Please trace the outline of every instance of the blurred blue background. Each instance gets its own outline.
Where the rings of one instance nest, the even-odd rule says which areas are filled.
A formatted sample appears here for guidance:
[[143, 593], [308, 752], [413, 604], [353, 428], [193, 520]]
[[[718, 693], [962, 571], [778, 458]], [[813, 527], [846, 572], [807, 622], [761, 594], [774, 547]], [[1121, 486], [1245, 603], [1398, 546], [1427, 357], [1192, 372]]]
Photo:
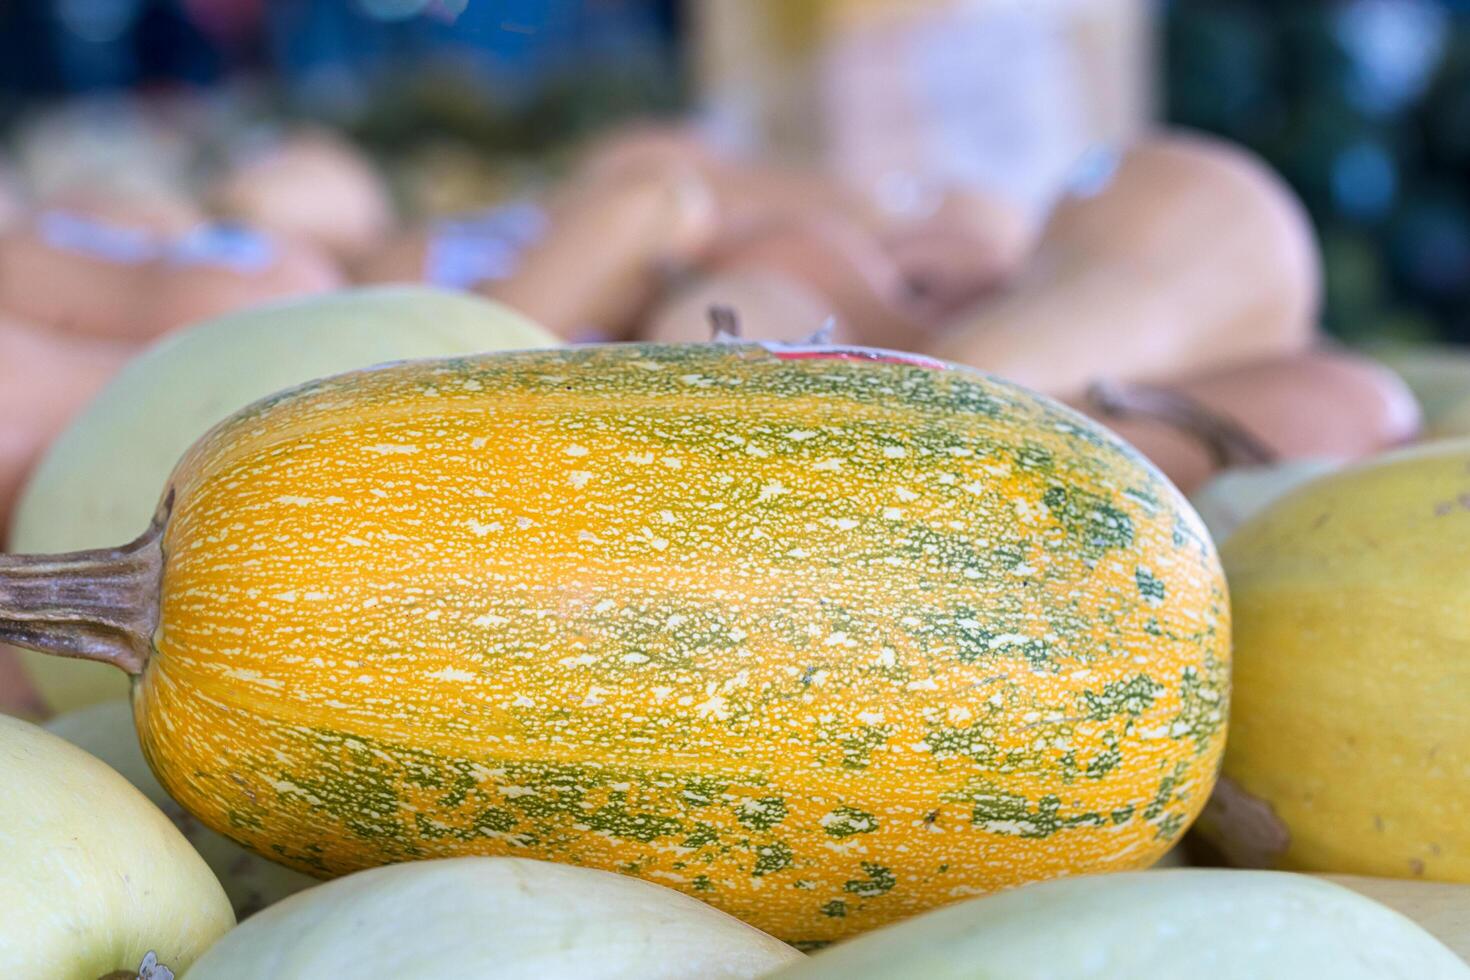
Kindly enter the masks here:
[[[543, 151], [618, 119], [688, 106], [689, 0], [97, 0], [13, 0], [0, 7], [0, 118], [16, 118], [39, 99], [85, 92], [219, 86], [244, 76], [265, 84], [284, 112], [330, 118], [377, 148], [408, 145], [428, 134], [450, 133], [492, 153]], [[1328, 268], [1327, 327], [1343, 336], [1470, 339], [1470, 0], [1345, 0], [1283, 3], [1266, 0], [1176, 0], [1157, 6], [1159, 111], [1165, 119], [1230, 136], [1268, 157], [1298, 190], [1317, 221]]]
[[1344, 335], [1442, 336], [1470, 341], [1470, 3], [1465, 0], [1347, 0], [1343, 2], [1275, 3], [1264, 0], [1178, 0], [1166, 7], [1163, 106], [1169, 119], [1230, 136], [1263, 154], [1283, 172], [1307, 203], [1321, 235], [1328, 274], [1328, 327]]

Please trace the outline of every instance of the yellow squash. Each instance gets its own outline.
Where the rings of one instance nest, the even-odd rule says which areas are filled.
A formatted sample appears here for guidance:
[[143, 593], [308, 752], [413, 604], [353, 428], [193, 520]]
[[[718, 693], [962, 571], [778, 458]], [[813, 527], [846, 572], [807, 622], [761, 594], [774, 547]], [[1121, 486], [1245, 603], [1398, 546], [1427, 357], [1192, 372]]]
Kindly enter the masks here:
[[1236, 614], [1231, 736], [1220, 787], [1201, 828], [1235, 864], [1350, 874], [1470, 882], [1470, 602], [1470, 562], [1470, 442], [1457, 440], [1404, 451], [1314, 481], [1279, 500], [1233, 533], [1222, 546]]
[[91, 980], [125, 970], [130, 978], [150, 951], [166, 966], [181, 971], [236, 923], [229, 901], [210, 869], [165, 815], [117, 773], [95, 757], [26, 722], [0, 715], [0, 876], [0, 966], [12, 976], [50, 980]]
[[137, 595], [105, 606], [116, 627], [104, 643], [56, 609], [21, 640], [50, 649], [108, 658], [135, 672], [134, 707], [146, 754], [169, 792], [208, 824], [294, 867], [327, 876], [399, 860], [471, 853], [527, 856], [631, 873], [682, 889], [788, 941], [828, 941], [975, 893], [1060, 874], [1147, 866], [1167, 849], [1209, 795], [1224, 738], [1230, 617], [1217, 556], [1194, 512], [1160, 475], [1108, 432], [1050, 401], [984, 375], [860, 352], [727, 345], [591, 347], [410, 364], [333, 378], [255, 405], [216, 428], [179, 465], [156, 534], [125, 551], [53, 561]]

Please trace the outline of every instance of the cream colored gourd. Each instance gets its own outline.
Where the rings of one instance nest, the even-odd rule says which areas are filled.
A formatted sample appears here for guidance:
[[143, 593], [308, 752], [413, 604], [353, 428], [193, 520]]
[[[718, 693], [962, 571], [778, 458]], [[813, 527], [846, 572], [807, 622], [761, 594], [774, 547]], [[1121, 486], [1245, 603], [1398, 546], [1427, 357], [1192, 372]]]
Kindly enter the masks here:
[[357, 980], [436, 980], [449, 977], [560, 980], [746, 980], [803, 958], [799, 952], [719, 911], [668, 888], [613, 873], [516, 858], [466, 857], [386, 866], [353, 874], [291, 897], [250, 919], [220, 941], [186, 976], [184, 980], [314, 980], [339, 977]]
[[161, 963], [180, 971], [234, 924], [229, 902], [207, 866], [163, 813], [118, 774], [95, 758], [40, 728], [0, 715], [0, 904], [0, 969], [7, 976], [53, 980], [93, 980], [117, 970], [135, 970], [148, 952], [155, 951]]
[[75, 709], [47, 721], [44, 728], [92, 754], [119, 773], [159, 808], [174, 824], [204, 860], [222, 884], [238, 919], [242, 919], [285, 897], [318, 884], [317, 880], [259, 856], [202, 824], [172, 799], [158, 782], [142, 754], [134, 726], [131, 705], [125, 700], [113, 700]]
[[1470, 969], [1432, 935], [1394, 911], [1340, 886], [1304, 875], [1212, 869], [1185, 869], [1053, 880], [951, 906], [846, 942], [772, 975], [769, 980], [886, 980], [911, 977], [927, 980], [1124, 980], [1195, 977], [1211, 980], [1294, 980], [1310, 977], [1357, 980], [1456, 980], [1470, 976]]
[[1470, 885], [1453, 884], [1345, 875], [1324, 875], [1326, 879], [1358, 892], [1395, 910], [1414, 921], [1464, 959], [1470, 960]]
[[[348, 291], [321, 298], [283, 303], [217, 319], [169, 338], [131, 362], [53, 444], [32, 475], [19, 501], [8, 541], [12, 551], [49, 552], [91, 547], [100, 541], [128, 540], [150, 521], [160, 490], [180, 457], [209, 427], [242, 407], [277, 390], [327, 375], [393, 360], [556, 345], [557, 340], [525, 318], [494, 302], [442, 290], [405, 286]], [[21, 653], [27, 672], [52, 710], [60, 711], [127, 694], [127, 679], [99, 665]]]

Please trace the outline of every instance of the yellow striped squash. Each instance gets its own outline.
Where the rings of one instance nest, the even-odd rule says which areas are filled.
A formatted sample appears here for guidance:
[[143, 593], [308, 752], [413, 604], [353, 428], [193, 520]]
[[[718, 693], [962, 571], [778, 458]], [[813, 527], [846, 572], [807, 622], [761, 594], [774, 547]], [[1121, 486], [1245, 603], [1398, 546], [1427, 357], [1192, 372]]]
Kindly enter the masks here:
[[1147, 867], [1169, 847], [1209, 795], [1224, 739], [1230, 615], [1217, 555], [1197, 517], [1174, 488], [1122, 441], [1049, 400], [984, 375], [894, 354], [730, 344], [594, 346], [407, 364], [332, 378], [254, 405], [212, 431], [178, 467], [157, 535], [128, 554], [162, 553], [151, 641], [131, 662], [135, 715], [146, 753], [164, 785], [204, 822], [291, 866], [326, 876], [383, 863], [460, 854], [510, 854], [624, 872], [680, 888], [790, 942], [819, 944], [997, 887], [1064, 874]]

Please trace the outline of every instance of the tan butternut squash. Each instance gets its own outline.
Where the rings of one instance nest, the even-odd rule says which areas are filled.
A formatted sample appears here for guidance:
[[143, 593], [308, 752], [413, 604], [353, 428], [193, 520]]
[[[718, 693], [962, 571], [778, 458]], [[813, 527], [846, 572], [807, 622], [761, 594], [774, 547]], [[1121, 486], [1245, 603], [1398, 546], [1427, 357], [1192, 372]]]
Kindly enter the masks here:
[[1188, 494], [1201, 486], [1227, 467], [1307, 459], [1355, 460], [1405, 443], [1418, 434], [1421, 418], [1418, 404], [1404, 382], [1391, 371], [1366, 357], [1341, 350], [1321, 349], [1200, 374], [1154, 387], [1098, 386], [1080, 404], [1143, 452]]
[[753, 341], [788, 341], [802, 339], [827, 332], [827, 339], [836, 344], [857, 344], [848, 322], [835, 316], [835, 307], [828, 296], [793, 277], [773, 269], [750, 268], [697, 278], [669, 295], [652, 310], [640, 330], [641, 337], [658, 342], [708, 341], [720, 327], [711, 312], [724, 309], [735, 313], [740, 336]]
[[562, 337], [625, 338], [662, 288], [669, 274], [690, 267], [712, 241], [717, 230], [713, 201], [701, 178], [693, 171], [667, 170], [619, 181], [573, 184], [548, 203], [547, 231], [521, 252], [510, 275], [485, 282], [477, 292], [512, 307]]
[[820, 172], [754, 161], [719, 152], [695, 132], [672, 127], [637, 126], [616, 131], [593, 144], [585, 154], [578, 172], [589, 181], [609, 184], [675, 170], [697, 174], [710, 193], [721, 224], [721, 235], [735, 240], [762, 230], [776, 222], [799, 221], [821, 215], [839, 214], [875, 232], [884, 225], [884, 216], [876, 203], [842, 182]]
[[0, 234], [0, 311], [18, 318], [56, 328], [99, 337], [141, 339], [148, 333], [141, 314], [147, 293], [143, 278], [161, 253], [166, 237], [143, 225], [95, 218], [80, 212], [51, 209], [36, 213]]
[[[594, 146], [582, 169], [591, 180], [606, 180], [679, 168], [698, 173], [711, 193], [718, 216], [721, 244], [738, 251], [750, 238], [766, 243], [772, 235], [824, 239], [833, 262], [852, 261], [856, 250], [880, 251], [886, 258], [874, 284], [882, 303], [906, 305], [906, 314], [929, 324], [956, 312], [1019, 272], [1039, 232], [1025, 209], [999, 195], [974, 187], [915, 187], [901, 200], [879, 201], [826, 172], [721, 156], [692, 133], [672, 128], [642, 127], [618, 133]], [[820, 262], [808, 245], [798, 245], [792, 266], [783, 270], [804, 278], [804, 272]], [[898, 334], [866, 331], [868, 342], [894, 347], [919, 340], [908, 331]], [[882, 281], [898, 272], [903, 288], [892, 295]], [[867, 311], [841, 311], [854, 324], [867, 318]], [[876, 259], [860, 259], [857, 264], [872, 278]], [[863, 234], [874, 240], [861, 246], [852, 241]], [[850, 226], [841, 232], [830, 227], [835, 224]]]
[[925, 349], [935, 356], [988, 370], [1039, 390], [1062, 394], [1077, 392], [1097, 378], [1157, 381], [1298, 351], [1313, 339], [1319, 290], [1319, 260], [1309, 221], [1300, 205], [1278, 176], [1243, 150], [1207, 137], [1169, 133], [1146, 139], [1127, 152], [1110, 184], [1094, 196], [1065, 200], [1054, 213], [1025, 274], [1000, 297], [959, 318]]
[[48, 444], [95, 393], [103, 387], [133, 353], [134, 348], [124, 344], [71, 335], [6, 317], [0, 317], [0, 530], [8, 523], [9, 511], [31, 466]]
[[228, 173], [208, 191], [209, 202], [218, 214], [298, 240], [310, 242], [345, 263], [357, 260], [388, 236], [395, 222], [391, 196], [384, 178], [360, 149], [326, 129], [306, 128], [285, 134], [263, 146], [248, 147]]
[[83, 184], [67, 186], [47, 195], [38, 202], [38, 210], [60, 210], [83, 216], [100, 223], [142, 229], [160, 237], [171, 237], [185, 234], [207, 221], [207, 217], [194, 200], [185, 194], [158, 189], [148, 191], [98, 187]]
[[[906, 308], [905, 282], [900, 269], [885, 253], [877, 237], [859, 225], [832, 214], [792, 223], [778, 224], [718, 248], [703, 265], [712, 272], [714, 282], [693, 287], [693, 294], [719, 297], [722, 282], [735, 278], [757, 277], [767, 283], [778, 280], [817, 305], [817, 327], [828, 317], [835, 317], [834, 342], [895, 349], [915, 347], [921, 327], [912, 308]], [[674, 310], [664, 309], [652, 314], [642, 337], [655, 342], [701, 341], [709, 338], [706, 314], [688, 303], [687, 295], [673, 298]], [[742, 324], [751, 324], [752, 338], [798, 342], [815, 330], [810, 317], [801, 315], [801, 299], [794, 316], [750, 315], [741, 304], [742, 296], [730, 295], [718, 300], [738, 312]]]
[[151, 335], [159, 334], [267, 302], [328, 292], [343, 285], [344, 278], [335, 261], [315, 245], [238, 226], [213, 224], [200, 226], [184, 236], [172, 240], [144, 277], [145, 288], [139, 314], [140, 326]]

